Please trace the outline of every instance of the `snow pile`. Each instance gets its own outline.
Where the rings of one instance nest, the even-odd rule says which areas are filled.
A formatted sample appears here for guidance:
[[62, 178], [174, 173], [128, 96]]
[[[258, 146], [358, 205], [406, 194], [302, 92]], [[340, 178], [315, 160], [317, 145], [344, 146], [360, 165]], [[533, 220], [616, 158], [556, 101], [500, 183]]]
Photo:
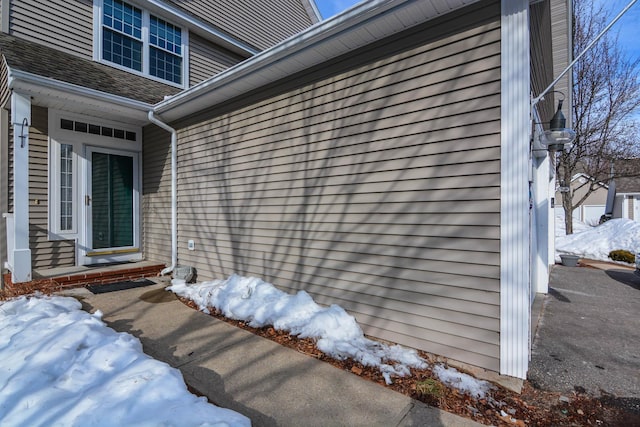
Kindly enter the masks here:
[[585, 258], [597, 260], [612, 261], [607, 257], [611, 251], [620, 249], [627, 250], [634, 254], [640, 250], [640, 223], [627, 219], [612, 219], [600, 225], [581, 232], [570, 235], [556, 237], [556, 259], [559, 260], [559, 254], [573, 254]]
[[[558, 237], [565, 236], [566, 234], [565, 216], [563, 211], [560, 213], [556, 214], [555, 221], [555, 236]], [[572, 221], [573, 233], [578, 233], [589, 230], [594, 227], [573, 217]]]
[[91, 315], [81, 310], [81, 304], [73, 298], [36, 296], [31, 298], [22, 297], [0, 304], [0, 421], [1, 425], [49, 426], [53, 425], [82, 426], [144, 425], [149, 426], [169, 425], [192, 426], [250, 426], [250, 422], [246, 417], [228, 409], [219, 408], [188, 392], [180, 372], [166, 364], [155, 360], [144, 354], [139, 340], [129, 334], [116, 332], [101, 322], [101, 312]]
[[460, 372], [454, 368], [451, 367], [447, 368], [442, 365], [436, 365], [433, 369], [433, 373], [441, 382], [450, 387], [456, 388], [462, 392], [479, 399], [485, 398], [492, 387], [490, 383], [486, 381], [479, 380], [467, 374]]
[[202, 311], [208, 313], [208, 307], [215, 307], [225, 316], [232, 319], [246, 321], [250, 326], [258, 328], [271, 325], [277, 330], [286, 331], [295, 336], [315, 339], [318, 349], [337, 360], [351, 358], [365, 365], [378, 368], [389, 385], [393, 376], [403, 377], [409, 375], [411, 367], [423, 369], [428, 365], [413, 349], [406, 349], [398, 345], [389, 346], [366, 338], [355, 319], [337, 304], [321, 308], [306, 291], [300, 291], [294, 295], [288, 294], [257, 278], [232, 275], [227, 279], [188, 285], [182, 280], [174, 280], [168, 289], [179, 295], [195, 302]]

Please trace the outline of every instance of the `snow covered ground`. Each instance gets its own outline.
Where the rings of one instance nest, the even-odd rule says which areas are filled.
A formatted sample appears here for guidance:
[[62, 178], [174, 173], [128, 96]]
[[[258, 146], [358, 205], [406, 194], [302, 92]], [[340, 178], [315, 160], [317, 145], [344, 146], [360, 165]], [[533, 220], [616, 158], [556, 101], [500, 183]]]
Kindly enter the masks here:
[[[37, 295], [29, 297], [21, 297], [0, 303], [0, 426], [248, 426], [251, 422], [241, 414], [209, 404], [206, 399], [189, 394], [180, 371], [143, 354], [140, 341], [128, 333], [119, 333], [106, 326], [99, 311], [92, 315], [82, 310], [79, 302], [71, 297]], [[321, 350], [339, 359], [351, 357], [369, 366], [378, 367], [389, 382], [395, 376], [409, 375], [409, 367], [425, 368], [427, 364], [415, 351], [396, 345], [386, 345], [366, 338], [354, 318], [337, 305], [322, 308], [304, 291], [290, 295], [259, 279], [233, 275], [225, 280], [186, 285], [184, 281], [174, 280], [170, 289], [177, 294], [193, 299], [206, 313], [208, 307], [216, 307], [229, 317], [248, 321], [253, 326], [269, 325], [297, 336], [314, 338]], [[435, 365], [432, 372], [444, 383], [474, 397], [485, 397], [492, 386], [488, 383], [442, 365]]]
[[[627, 250], [634, 254], [640, 250], [640, 223], [627, 219], [613, 219], [594, 227], [587, 226], [574, 220], [574, 234], [565, 235], [563, 218], [559, 217], [556, 220], [556, 261], [560, 261], [559, 254], [574, 254], [584, 258], [606, 261], [611, 261], [608, 255], [611, 251], [620, 249]], [[558, 222], [562, 223], [562, 227], [558, 227]]]
[[[389, 385], [394, 376], [402, 377], [410, 374], [410, 368], [424, 369], [428, 365], [414, 350], [395, 345], [390, 346], [367, 338], [353, 316], [349, 315], [343, 308], [335, 304], [328, 307], [319, 306], [306, 291], [299, 291], [294, 295], [279, 290], [273, 285], [258, 278], [232, 275], [226, 279], [187, 285], [184, 280], [174, 280], [168, 289], [195, 302], [202, 311], [208, 313], [210, 307], [216, 308], [225, 316], [232, 319], [245, 321], [253, 327], [273, 326], [276, 330], [286, 331], [295, 336], [315, 339], [317, 348], [339, 361], [349, 357], [365, 365], [378, 368]], [[433, 368], [433, 372], [442, 382], [463, 392], [479, 398], [484, 397], [492, 386], [487, 382], [476, 379], [453, 368], [438, 365]]]
[[[558, 237], [565, 236], [566, 234], [565, 217], [563, 212], [557, 212], [555, 218], [555, 236]], [[573, 232], [578, 233], [592, 228], [593, 226], [585, 223], [579, 220], [574, 218], [573, 221]]]
[[7, 426], [250, 426], [249, 419], [238, 413], [209, 404], [205, 398], [197, 397], [189, 392], [179, 371], [144, 354], [139, 340], [131, 335], [117, 332], [109, 328], [101, 321], [99, 312], [91, 315], [81, 309], [81, 304], [73, 298], [40, 296], [31, 298], [21, 297], [0, 304], [0, 425]]

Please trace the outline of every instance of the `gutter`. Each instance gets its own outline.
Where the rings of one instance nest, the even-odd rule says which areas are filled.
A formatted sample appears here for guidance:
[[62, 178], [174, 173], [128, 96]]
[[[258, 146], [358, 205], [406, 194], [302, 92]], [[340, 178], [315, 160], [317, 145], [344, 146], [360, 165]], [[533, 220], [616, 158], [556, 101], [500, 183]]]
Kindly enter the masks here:
[[[213, 90], [232, 85], [241, 79], [268, 69], [273, 65], [282, 65], [287, 60], [304, 51], [308, 51], [322, 43], [333, 38], [344, 34], [367, 23], [411, 2], [407, 0], [371, 0], [373, 1], [362, 2], [327, 20], [322, 21], [268, 49], [222, 72], [156, 104], [153, 111], [164, 116], [170, 110], [177, 109]], [[323, 56], [323, 61], [329, 59]]]
[[177, 265], [177, 134], [176, 130], [154, 116], [154, 112], [151, 108], [148, 112], [148, 117], [149, 121], [167, 131], [171, 133], [171, 265], [161, 271], [160, 275], [165, 275], [171, 273]]

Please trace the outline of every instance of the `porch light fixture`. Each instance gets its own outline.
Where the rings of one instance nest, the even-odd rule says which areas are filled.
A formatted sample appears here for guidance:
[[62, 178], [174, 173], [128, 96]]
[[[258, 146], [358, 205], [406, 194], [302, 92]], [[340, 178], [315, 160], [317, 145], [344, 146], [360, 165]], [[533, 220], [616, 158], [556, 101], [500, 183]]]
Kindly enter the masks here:
[[570, 145], [575, 139], [576, 135], [575, 131], [566, 127], [566, 119], [561, 110], [564, 99], [559, 100], [557, 110], [549, 123], [549, 130], [545, 131], [541, 138], [541, 142], [546, 146], [550, 152], [562, 151], [565, 147]]
[[[19, 137], [21, 140], [21, 148], [24, 148], [25, 143], [25, 139], [27, 138], [29, 130], [29, 125], [27, 117], [25, 117], [22, 123], [21, 134]], [[27, 134], [25, 134], [25, 130], [24, 129], [26, 125], [27, 127]]]

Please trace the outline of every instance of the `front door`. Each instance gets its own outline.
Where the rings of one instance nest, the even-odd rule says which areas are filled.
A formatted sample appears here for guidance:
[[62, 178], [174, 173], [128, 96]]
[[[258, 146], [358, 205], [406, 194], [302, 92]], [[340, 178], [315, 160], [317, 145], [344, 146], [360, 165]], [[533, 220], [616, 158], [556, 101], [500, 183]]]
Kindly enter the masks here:
[[86, 247], [84, 264], [92, 264], [137, 259], [139, 255], [139, 187], [138, 154], [129, 152], [93, 147], [88, 147], [86, 152], [88, 169], [87, 178], [87, 191], [85, 197], [86, 224], [85, 237]]

